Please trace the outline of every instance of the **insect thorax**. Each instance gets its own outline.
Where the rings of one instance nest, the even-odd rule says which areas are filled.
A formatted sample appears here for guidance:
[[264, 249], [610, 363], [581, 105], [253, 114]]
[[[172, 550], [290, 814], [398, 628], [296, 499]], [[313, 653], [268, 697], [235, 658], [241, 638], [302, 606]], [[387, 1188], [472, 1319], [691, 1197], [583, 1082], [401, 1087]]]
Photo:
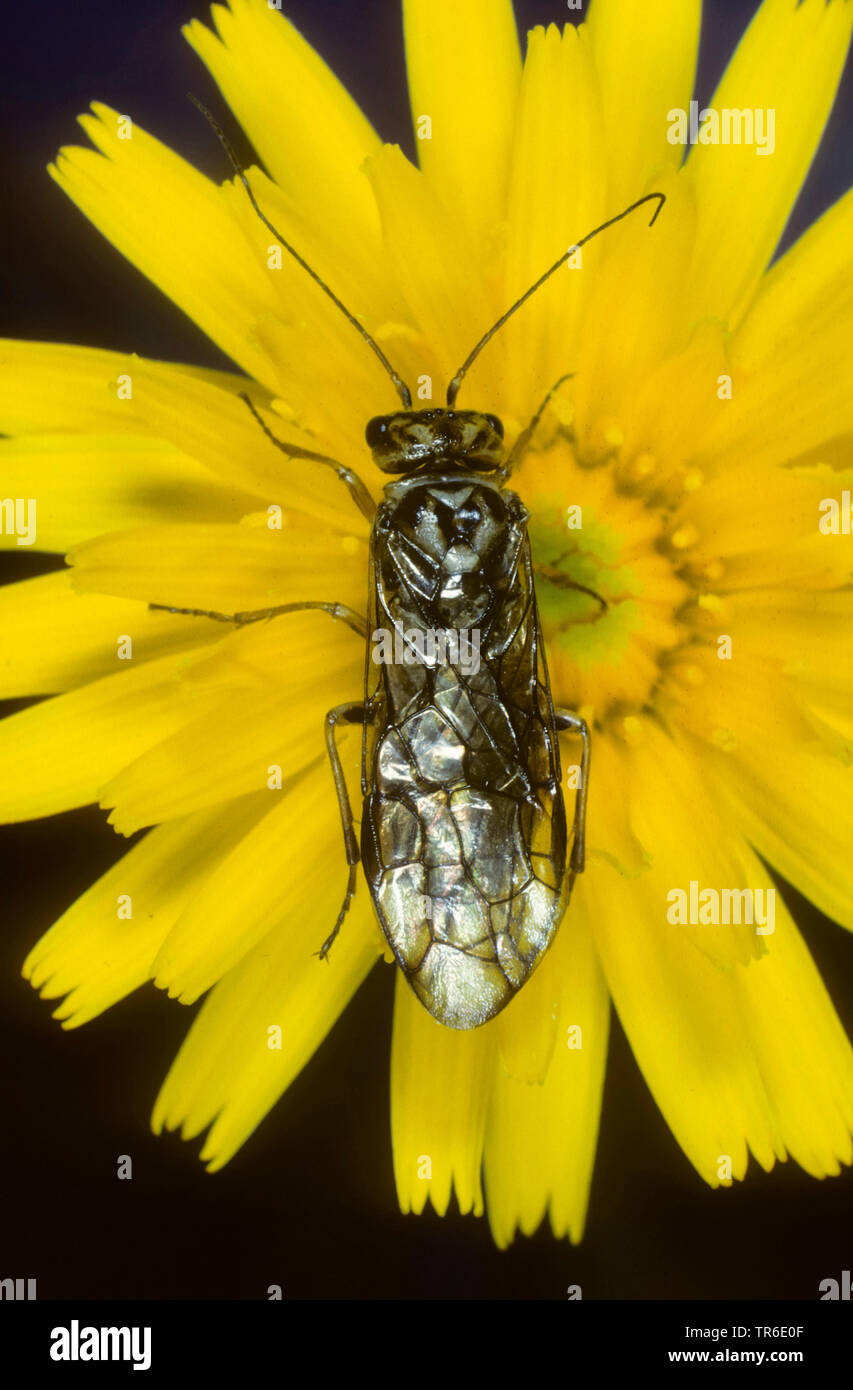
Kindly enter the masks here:
[[403, 630], [421, 629], [475, 635], [484, 661], [498, 656], [504, 650], [510, 631], [517, 625], [526, 596], [519, 581], [520, 552], [524, 541], [527, 512], [517, 495], [480, 476], [454, 472], [418, 475], [388, 485], [374, 524], [373, 546], [377, 585], [378, 615]]

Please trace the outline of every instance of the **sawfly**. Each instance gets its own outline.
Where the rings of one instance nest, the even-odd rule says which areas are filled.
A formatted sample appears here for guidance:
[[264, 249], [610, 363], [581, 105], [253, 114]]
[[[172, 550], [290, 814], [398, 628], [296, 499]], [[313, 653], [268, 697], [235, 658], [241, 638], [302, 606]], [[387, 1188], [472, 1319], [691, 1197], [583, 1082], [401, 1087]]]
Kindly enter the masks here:
[[[341, 912], [319, 955], [326, 958], [353, 899], [360, 860], [383, 934], [415, 995], [438, 1022], [454, 1029], [477, 1028], [502, 1010], [526, 982], [554, 938], [568, 904], [575, 876], [583, 870], [591, 737], [585, 720], [553, 704], [537, 608], [526, 508], [507, 484], [561, 377], [507, 454], [500, 420], [493, 414], [454, 408], [463, 378], [491, 337], [565, 263], [566, 252], [487, 330], [447, 387], [446, 407], [413, 411], [411, 392], [369, 332], [265, 216], [225, 135], [207, 109], [191, 97], [215, 130], [258, 216], [373, 350], [400, 396], [402, 409], [369, 420], [364, 435], [378, 469], [393, 476], [377, 506], [356, 473], [328, 457], [281, 443], [246, 396], [242, 397], [269, 439], [288, 455], [332, 466], [371, 525], [368, 618], [334, 602], [295, 603], [229, 615], [188, 608], [167, 610], [242, 624], [308, 608], [322, 609], [352, 626], [367, 643], [363, 698], [330, 710], [325, 719], [325, 738], [340, 810], [349, 876]], [[335, 736], [341, 724], [362, 725], [362, 812], [360, 845]], [[582, 755], [569, 848], [558, 739], [563, 730], [582, 739]], [[652, 226], [666, 197], [650, 192], [573, 244], [570, 254], [644, 204], [657, 199]], [[383, 659], [369, 639], [388, 636], [392, 657]]]

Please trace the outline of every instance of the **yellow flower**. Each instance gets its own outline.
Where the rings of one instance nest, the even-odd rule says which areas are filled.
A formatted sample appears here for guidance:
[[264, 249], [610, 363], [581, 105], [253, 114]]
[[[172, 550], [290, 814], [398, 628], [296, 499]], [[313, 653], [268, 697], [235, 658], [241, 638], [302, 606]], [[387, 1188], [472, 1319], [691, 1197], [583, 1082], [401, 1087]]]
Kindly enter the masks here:
[[[439, 395], [483, 332], [574, 239], [653, 188], [668, 200], [651, 232], [640, 212], [583, 249], [582, 265], [559, 272], [483, 351], [463, 386], [461, 404], [501, 415], [510, 444], [551, 385], [568, 371], [513, 482], [527, 505], [555, 698], [593, 723], [588, 864], [552, 950], [505, 1014], [469, 1034], [436, 1025], [398, 976], [391, 1063], [394, 1164], [401, 1208], [485, 1209], [500, 1246], [549, 1217], [556, 1235], [582, 1236], [596, 1141], [612, 999], [646, 1080], [681, 1149], [712, 1187], [745, 1176], [749, 1151], [765, 1170], [788, 1155], [817, 1177], [852, 1162], [853, 1056], [797, 926], [777, 897], [772, 931], [673, 921], [678, 893], [747, 889], [768, 908], [769, 864], [841, 925], [853, 926], [850, 538], [821, 530], [822, 503], [851, 489], [850, 195], [767, 270], [824, 126], [845, 59], [853, 4], [764, 0], [710, 106], [775, 112], [775, 148], [716, 143], [673, 143], [673, 111], [690, 109], [700, 0], [599, 0], [581, 28], [533, 30], [522, 67], [509, 0], [405, 0], [405, 26], [413, 115], [430, 117], [417, 169], [378, 137], [319, 58], [266, 0], [234, 0], [184, 30], [267, 169], [249, 176], [265, 212], [372, 332], [404, 378]], [[151, 610], [149, 604], [230, 612], [319, 599], [365, 609], [369, 528], [330, 469], [284, 455], [265, 439], [238, 394], [247, 391], [281, 441], [340, 459], [378, 496], [383, 482], [362, 444], [365, 420], [395, 403], [375, 358], [310, 278], [276, 247], [236, 179], [218, 187], [117, 112], [97, 103], [80, 121], [96, 149], [64, 148], [50, 173], [80, 209], [235, 361], [241, 376], [61, 345], [2, 343], [3, 495], [37, 500], [37, 548], [68, 555], [70, 568], [2, 590], [2, 696], [51, 695], [0, 727], [0, 811], [11, 821], [98, 802], [121, 835], [154, 827], [48, 931], [24, 967], [66, 1028], [83, 1024], [148, 980], [186, 1004], [209, 992], [155, 1104], [153, 1127], [207, 1135], [201, 1156], [213, 1170], [227, 1163], [308, 1060], [384, 949], [363, 882], [326, 967], [314, 959], [338, 912], [347, 872], [323, 739], [324, 711], [361, 693], [364, 644], [324, 613], [302, 612], [243, 629]], [[609, 601], [604, 615], [566, 579], [593, 587]], [[360, 738], [343, 744], [355, 792]]]

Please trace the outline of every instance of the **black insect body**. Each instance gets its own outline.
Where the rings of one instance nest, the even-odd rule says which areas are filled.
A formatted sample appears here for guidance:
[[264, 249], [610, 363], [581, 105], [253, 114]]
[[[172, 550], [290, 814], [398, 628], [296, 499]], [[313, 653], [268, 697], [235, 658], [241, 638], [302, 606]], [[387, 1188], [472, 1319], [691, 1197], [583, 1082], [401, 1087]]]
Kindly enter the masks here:
[[[435, 411], [399, 414], [370, 424], [379, 465], [387, 467], [387, 448], [378, 428], [393, 438], [402, 461], [416, 439], [429, 447], [415, 474], [387, 486], [372, 531], [371, 631], [401, 634], [415, 650], [415, 661], [379, 663], [379, 686], [369, 697], [369, 719], [379, 731], [372, 749], [361, 833], [362, 864], [383, 931], [414, 991], [433, 1015], [447, 1026], [471, 1029], [496, 1014], [520, 988], [552, 939], [564, 912], [574, 873], [583, 866], [582, 840], [576, 827], [571, 871], [567, 872], [566, 822], [556, 727], [537, 619], [525, 509], [518, 496], [488, 476], [503, 455], [497, 421], [471, 412]], [[444, 634], [432, 659], [418, 633]], [[464, 659], [463, 632], [477, 656], [476, 662]], [[458, 661], [441, 660], [442, 653], [457, 651]], [[569, 715], [570, 725], [585, 734], [585, 726]]]
[[[411, 394], [374, 339], [266, 217], [218, 125], [203, 107], [262, 221], [336, 305], [378, 357], [400, 394], [404, 410], [369, 421], [365, 435], [379, 469], [397, 476], [377, 508], [359, 477], [335, 460], [281, 443], [245, 395], [244, 399], [269, 439], [289, 456], [333, 467], [362, 512], [372, 520], [369, 622], [340, 604], [317, 601], [229, 615], [174, 608], [168, 610], [243, 624], [306, 608], [322, 609], [369, 637], [364, 700], [333, 709], [326, 717], [326, 740], [339, 802], [349, 874], [342, 910], [319, 954], [326, 958], [355, 892], [360, 857], [381, 928], [413, 991], [438, 1022], [457, 1029], [475, 1028], [497, 1014], [523, 986], [549, 946], [565, 912], [575, 875], [584, 868], [584, 832], [590, 746], [587, 724], [571, 712], [554, 710], [537, 613], [526, 509], [506, 484], [556, 385], [505, 458], [502, 426], [496, 416], [453, 409], [462, 378], [492, 335], [567, 260], [563, 254], [485, 334], [452, 380], [445, 409], [411, 410]], [[364, 726], [362, 764], [363, 815], [360, 848], [334, 733], [344, 721]], [[561, 729], [581, 735], [583, 751], [569, 852], [558, 743]], [[573, 244], [572, 252], [649, 200], [659, 199], [652, 225], [665, 199], [653, 192]]]

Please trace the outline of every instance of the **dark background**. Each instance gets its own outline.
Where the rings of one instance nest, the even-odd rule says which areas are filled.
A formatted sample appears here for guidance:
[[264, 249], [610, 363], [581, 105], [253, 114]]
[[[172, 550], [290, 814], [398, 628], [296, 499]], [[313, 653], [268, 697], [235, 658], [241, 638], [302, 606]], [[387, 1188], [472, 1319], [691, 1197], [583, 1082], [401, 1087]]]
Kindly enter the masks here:
[[[585, 1298], [815, 1298], [819, 1281], [850, 1267], [853, 1173], [818, 1184], [790, 1162], [766, 1176], [752, 1161], [746, 1182], [726, 1192], [710, 1192], [683, 1157], [646, 1089], [617, 1021], [614, 1025], [587, 1233], [580, 1248], [553, 1239], [547, 1226], [503, 1253], [494, 1248], [484, 1219], [401, 1216], [394, 1195], [389, 1134], [388, 1069], [392, 995], [392, 971], [376, 969], [324, 1046], [275, 1110], [222, 1173], [208, 1177], [196, 1157], [200, 1144], [148, 1133], [150, 1106], [193, 1015], [150, 987], [80, 1030], [65, 1035], [18, 972], [28, 949], [66, 906], [126, 849], [94, 808], [1, 832], [3, 928], [0, 950], [3, 1154], [0, 1276], [37, 1277], [39, 1298], [264, 1298], [267, 1284], [279, 1283], [287, 1298], [564, 1298], [567, 1284], [581, 1283]], [[183, 96], [188, 87], [221, 110], [213, 83], [178, 33], [180, 22], [210, 14], [197, 0], [146, 0], [144, 6], [92, 0], [76, 5], [45, 0], [5, 9], [0, 62], [8, 116], [2, 137], [7, 183], [2, 334], [91, 345], [214, 366], [229, 365], [214, 346], [99, 235], [47, 177], [44, 168], [62, 143], [86, 143], [74, 119], [95, 97], [131, 114], [217, 180], [228, 173], [213, 135]], [[397, 0], [286, 0], [285, 11], [344, 81], [381, 134], [413, 154]], [[853, 182], [850, 118], [853, 87], [850, 64], [839, 100], [785, 237], [789, 242]], [[789, 890], [785, 892], [850, 1033], [853, 1029], [850, 939]], [[697, 99], [707, 103], [728, 56], [757, 6], [753, 0], [706, 0]], [[520, 29], [576, 17], [558, 0], [515, 0]], [[0, 571], [3, 580], [44, 572], [56, 561], [18, 552]], [[133, 1154], [133, 1182], [115, 1180], [117, 1154]]]

